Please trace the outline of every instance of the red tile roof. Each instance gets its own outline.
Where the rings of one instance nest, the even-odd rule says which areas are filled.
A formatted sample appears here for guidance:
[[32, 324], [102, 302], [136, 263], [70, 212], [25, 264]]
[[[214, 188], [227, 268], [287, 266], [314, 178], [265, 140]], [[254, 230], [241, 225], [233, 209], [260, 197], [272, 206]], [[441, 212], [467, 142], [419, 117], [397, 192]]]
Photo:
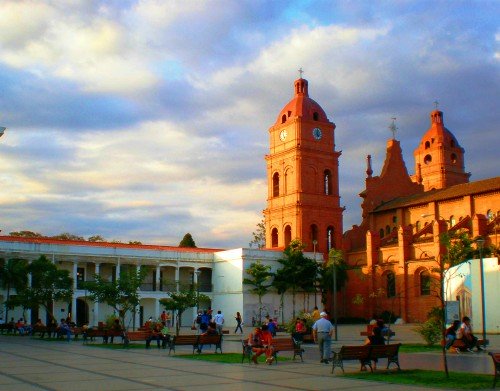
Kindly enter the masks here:
[[48, 238], [28, 238], [12, 236], [0, 236], [0, 241], [7, 242], [17, 242], [39, 244], [49, 244], [58, 245], [96, 247], [118, 248], [122, 248], [144, 250], [150, 250], [171, 251], [184, 252], [207, 253], [212, 253], [220, 251], [224, 251], [224, 249], [200, 248], [194, 248], [170, 246], [154, 245], [132, 244], [121, 243], [99, 242], [63, 240]]
[[433, 190], [404, 197], [400, 197], [384, 203], [375, 208], [372, 213], [405, 207], [413, 206], [421, 204], [425, 204], [430, 202], [447, 200], [459, 197], [496, 191], [500, 191], [500, 176], [487, 179], [453, 186], [443, 189]]

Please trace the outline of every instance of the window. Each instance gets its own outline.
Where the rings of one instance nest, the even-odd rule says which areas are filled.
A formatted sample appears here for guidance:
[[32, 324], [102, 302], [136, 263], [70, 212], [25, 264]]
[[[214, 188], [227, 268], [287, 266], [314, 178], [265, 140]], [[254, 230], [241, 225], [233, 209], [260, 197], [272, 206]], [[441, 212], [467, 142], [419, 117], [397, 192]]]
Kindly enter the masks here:
[[421, 227], [421, 223], [420, 221], [416, 221], [415, 226], [415, 228], [416, 232], [420, 231]]
[[383, 238], [385, 233], [383, 228], [381, 228], [379, 232], [380, 238]]
[[327, 251], [329, 251], [333, 248], [335, 247], [334, 230], [335, 229], [331, 226], [330, 225], [327, 229]]
[[77, 270], [77, 276], [76, 274], [77, 282], [77, 288], [80, 289], [82, 285], [82, 281], [83, 283], [85, 280], [85, 268], [78, 267]]
[[386, 276], [386, 284], [387, 298], [391, 298], [396, 296], [396, 280], [395, 275], [393, 272], [389, 272]]
[[430, 164], [432, 161], [432, 156], [430, 155], [426, 155], [424, 158], [424, 163], [426, 164]]
[[324, 175], [324, 193], [325, 195], [329, 195], [332, 194], [332, 185], [331, 174], [330, 170], [325, 170]]
[[277, 228], [273, 228], [271, 234], [271, 246], [274, 247], [278, 247], [278, 232]]
[[392, 218], [392, 222], [395, 223], [397, 223], [397, 216], [393, 216]]
[[273, 197], [278, 197], [279, 195], [279, 174], [277, 173], [276, 172], [273, 176]]
[[316, 112], [314, 112], [313, 115], [313, 119], [314, 121], [318, 121], [319, 117], [319, 114]]
[[292, 236], [291, 231], [291, 227], [288, 225], [286, 225], [284, 233], [285, 247], [289, 245], [291, 241]]
[[453, 164], [457, 163], [457, 155], [454, 153], [452, 153], [451, 156], [451, 161]]
[[282, 117], [282, 123], [285, 123], [287, 118], [286, 114], [283, 114]]
[[389, 235], [391, 233], [391, 229], [389, 225], [387, 225], [385, 231], [386, 231], [386, 235]]
[[456, 223], [456, 218], [452, 215], [451, 217], [450, 215], [449, 224], [450, 222], [450, 227], [453, 227], [457, 222]]
[[430, 284], [431, 282], [429, 273], [426, 271], [422, 271], [420, 274], [420, 295], [422, 296], [426, 296], [430, 295]]
[[491, 209], [489, 209], [486, 214], [486, 217], [489, 222], [491, 222], [494, 218], [495, 217], [494, 214]]
[[431, 148], [430, 147], [430, 143], [431, 142], [427, 141], [425, 143], [425, 149]]
[[[311, 226], [311, 244], [314, 240], [318, 241], [318, 229], [316, 225], [314, 224], [312, 225]], [[316, 243], [316, 249], [318, 249], [318, 245]]]

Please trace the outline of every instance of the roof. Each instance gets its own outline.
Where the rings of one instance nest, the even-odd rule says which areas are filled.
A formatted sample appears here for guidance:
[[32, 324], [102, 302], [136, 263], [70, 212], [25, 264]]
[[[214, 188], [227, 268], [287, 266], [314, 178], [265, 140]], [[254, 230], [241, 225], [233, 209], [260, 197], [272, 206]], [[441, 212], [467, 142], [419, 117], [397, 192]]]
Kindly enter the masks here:
[[440, 201], [476, 194], [494, 191], [500, 191], [500, 176], [487, 179], [448, 187], [448, 188], [433, 190], [426, 192], [403, 197], [399, 197], [384, 203], [375, 208], [372, 213], [405, 207], [413, 206], [427, 203], [435, 201]]
[[78, 246], [105, 248], [120, 248], [142, 250], [151, 250], [170, 251], [198, 253], [213, 253], [225, 250], [223, 249], [199, 248], [183, 247], [171, 246], [153, 245], [133, 244], [102, 242], [77, 241], [71, 240], [63, 240], [48, 238], [30, 238], [11, 236], [0, 236], [0, 241], [7, 242], [16, 242], [38, 244]]

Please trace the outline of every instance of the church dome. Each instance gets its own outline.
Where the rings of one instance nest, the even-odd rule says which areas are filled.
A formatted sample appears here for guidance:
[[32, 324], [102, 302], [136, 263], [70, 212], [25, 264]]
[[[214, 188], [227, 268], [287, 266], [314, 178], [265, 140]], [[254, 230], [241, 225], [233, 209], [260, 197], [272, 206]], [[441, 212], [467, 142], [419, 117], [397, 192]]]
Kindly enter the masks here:
[[325, 112], [318, 103], [309, 97], [308, 92], [308, 80], [300, 78], [294, 81], [294, 96], [283, 108], [277, 118], [275, 126], [286, 123], [290, 119], [300, 117], [305, 120], [320, 121], [326, 122], [329, 121]]
[[424, 135], [421, 140], [420, 145], [426, 149], [432, 146], [433, 143], [442, 144], [454, 148], [461, 148], [457, 140], [453, 134], [444, 126], [443, 117], [443, 112], [436, 109], [430, 113], [431, 126]]

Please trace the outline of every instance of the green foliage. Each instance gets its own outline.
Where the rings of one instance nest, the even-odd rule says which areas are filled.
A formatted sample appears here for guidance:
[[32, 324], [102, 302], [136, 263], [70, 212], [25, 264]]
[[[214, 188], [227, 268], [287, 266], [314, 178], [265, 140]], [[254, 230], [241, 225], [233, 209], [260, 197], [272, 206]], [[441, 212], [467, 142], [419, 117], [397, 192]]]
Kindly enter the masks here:
[[115, 281], [109, 281], [100, 275], [94, 275], [94, 281], [87, 281], [83, 283], [83, 287], [88, 291], [88, 295], [92, 301], [101, 303], [105, 303], [112, 307], [118, 314], [122, 328], [126, 329], [125, 324], [125, 317], [128, 312], [133, 312], [140, 302], [139, 288], [145, 277], [147, 271], [143, 266], [138, 270], [134, 267], [121, 269], [119, 278]]
[[265, 221], [263, 220], [257, 224], [257, 228], [256, 231], [252, 232], [252, 236], [253, 238], [249, 243], [250, 247], [255, 244], [257, 248], [262, 249], [260, 248], [264, 248], [265, 244], [265, 234], [266, 236]]
[[428, 320], [414, 329], [422, 336], [422, 338], [426, 341], [427, 345], [431, 346], [435, 344], [441, 340], [443, 335], [443, 310], [439, 307], [434, 307], [428, 314]]
[[[314, 321], [310, 313], [302, 311], [300, 311], [297, 317], [303, 320], [306, 328], [308, 332], [311, 332]], [[291, 318], [285, 325], [285, 330], [289, 333], [293, 333], [295, 330], [296, 318]]]
[[186, 233], [180, 243], [178, 247], [189, 248], [195, 248], [197, 247], [193, 238], [192, 239], [192, 235], [190, 233]]
[[104, 236], [103, 238], [101, 235], [92, 235], [94, 236], [90, 236], [88, 239], [89, 242], [105, 242]]
[[165, 309], [171, 311], [175, 311], [177, 315], [176, 318], [177, 319], [176, 326], [176, 334], [178, 335], [180, 330], [180, 326], [182, 323], [182, 315], [185, 310], [198, 306], [201, 301], [208, 301], [209, 297], [203, 294], [198, 292], [194, 289], [190, 289], [188, 290], [183, 290], [179, 292], [171, 292], [169, 298], [160, 299], [160, 304], [164, 306]]
[[69, 233], [65, 232], [67, 233], [62, 233], [58, 235], [51, 237], [53, 239], [71, 241], [85, 241], [85, 239], [84, 237]]
[[44, 255], [43, 255], [30, 264], [27, 269], [29, 274], [31, 274], [31, 286], [27, 286], [23, 289], [18, 291], [16, 298], [17, 302], [25, 308], [36, 308], [40, 306], [44, 307], [51, 317], [55, 318], [51, 310], [53, 302], [60, 301], [70, 303], [73, 292], [73, 280], [70, 276], [69, 271], [60, 269]]
[[5, 262], [0, 270], [0, 286], [6, 291], [5, 310], [5, 321], [9, 319], [8, 315], [9, 309], [13, 308], [16, 303], [11, 301], [10, 295], [11, 289], [16, 289], [16, 291], [22, 291], [27, 286], [28, 280], [28, 271], [27, 267], [28, 265], [27, 261], [19, 258], [13, 258]]
[[32, 238], [39, 238], [44, 237], [42, 234], [31, 231], [24, 230], [22, 231], [18, 231], [11, 232], [10, 231], [9, 236], [17, 237]]
[[319, 269], [319, 277], [320, 285], [322, 293], [322, 300], [325, 304], [328, 291], [333, 292], [333, 267], [335, 267], [336, 279], [337, 292], [339, 292], [345, 284], [348, 279], [347, 270], [347, 265], [344, 260], [343, 251], [335, 249], [331, 249], [329, 253], [329, 260], [327, 264], [322, 264]]
[[261, 322], [262, 318], [262, 298], [268, 291], [271, 285], [269, 281], [273, 276], [270, 265], [264, 265], [259, 261], [255, 262], [257, 263], [252, 263], [246, 271], [246, 272], [251, 278], [243, 278], [243, 284], [252, 286], [250, 292], [258, 296], [259, 300], [259, 317], [258, 321]]

